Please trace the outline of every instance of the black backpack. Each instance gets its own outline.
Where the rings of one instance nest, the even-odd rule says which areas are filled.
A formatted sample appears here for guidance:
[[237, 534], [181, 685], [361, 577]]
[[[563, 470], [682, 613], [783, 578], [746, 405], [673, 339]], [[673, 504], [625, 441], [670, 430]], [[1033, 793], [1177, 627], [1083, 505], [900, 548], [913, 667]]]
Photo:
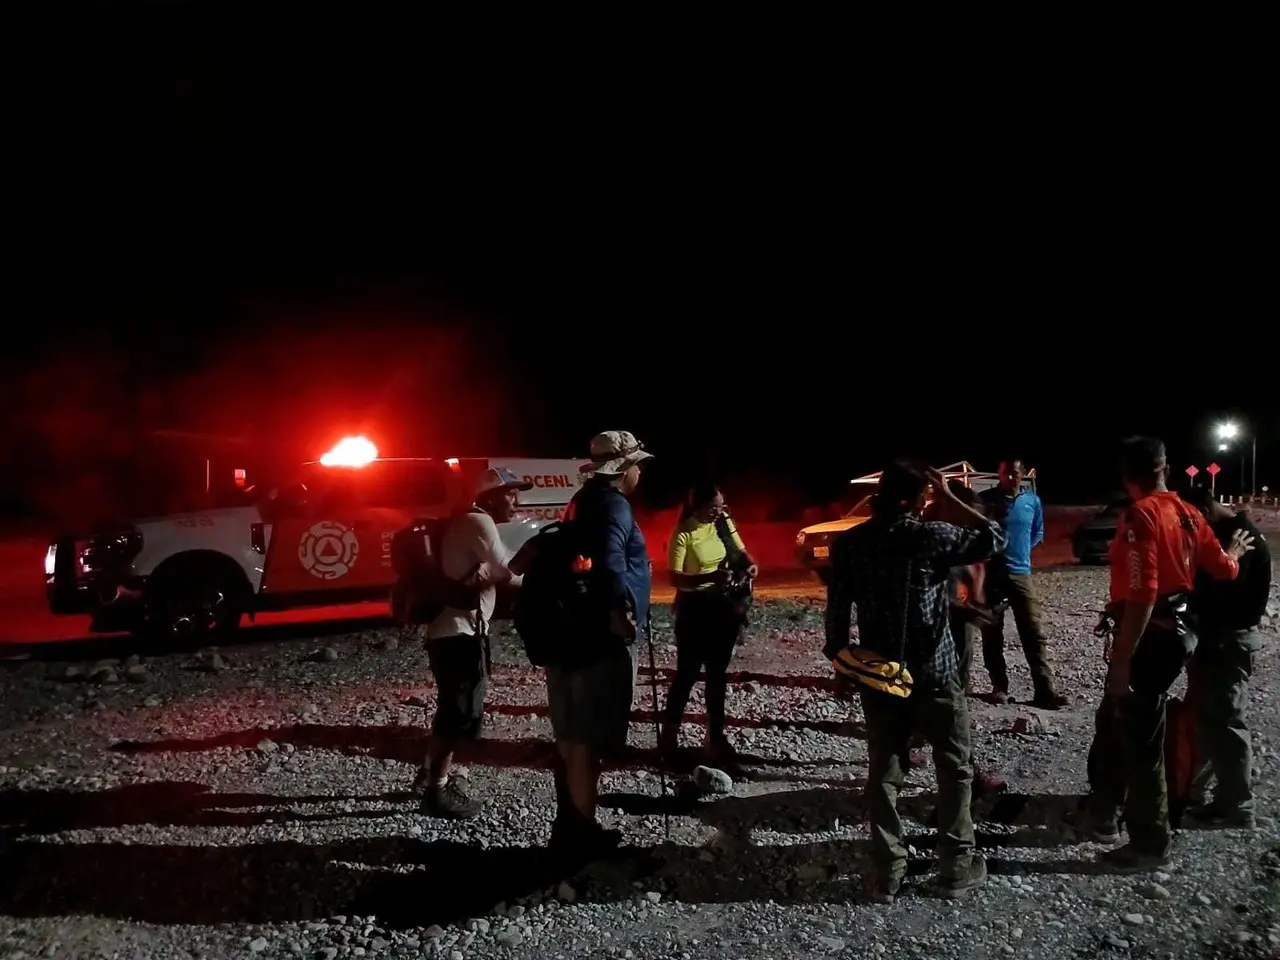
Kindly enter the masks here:
[[454, 517], [419, 519], [393, 536], [391, 543], [391, 562], [396, 578], [392, 588], [390, 601], [392, 617], [401, 624], [420, 624], [432, 622], [447, 606], [462, 610], [478, 610], [480, 590], [446, 577], [440, 563], [442, 537]]
[[517, 592], [514, 624], [523, 641], [528, 658], [534, 666], [559, 666], [586, 663], [607, 637], [607, 610], [592, 587], [591, 561], [578, 546], [573, 521], [560, 521], [544, 527], [522, 548], [529, 556], [521, 587]]

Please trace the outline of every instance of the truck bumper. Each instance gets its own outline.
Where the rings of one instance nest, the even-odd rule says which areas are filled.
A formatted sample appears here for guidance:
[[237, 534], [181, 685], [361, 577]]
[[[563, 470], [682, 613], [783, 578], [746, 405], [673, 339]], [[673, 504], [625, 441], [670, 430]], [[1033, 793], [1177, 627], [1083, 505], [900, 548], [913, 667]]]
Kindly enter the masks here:
[[106, 632], [134, 629], [143, 622], [143, 579], [138, 577], [126, 582], [110, 577], [78, 575], [75, 554], [75, 541], [70, 538], [61, 538], [50, 543], [46, 558], [46, 596], [49, 609], [55, 615], [91, 615], [91, 630]]

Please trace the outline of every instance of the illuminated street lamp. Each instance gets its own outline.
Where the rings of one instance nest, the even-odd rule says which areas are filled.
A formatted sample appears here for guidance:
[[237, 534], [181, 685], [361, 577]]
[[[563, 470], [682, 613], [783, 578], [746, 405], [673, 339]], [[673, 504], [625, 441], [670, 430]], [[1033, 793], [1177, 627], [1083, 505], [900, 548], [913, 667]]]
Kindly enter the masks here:
[[[1224, 451], [1229, 448], [1229, 442], [1238, 438], [1241, 432], [1239, 427], [1236, 423], [1228, 421], [1217, 425], [1216, 430], [1216, 435], [1220, 441], [1219, 450]], [[1251, 495], [1256, 496], [1256, 433], [1252, 438], [1252, 475], [1250, 487]], [[1244, 452], [1242, 447], [1241, 452], [1241, 487], [1243, 487], [1244, 471]]]

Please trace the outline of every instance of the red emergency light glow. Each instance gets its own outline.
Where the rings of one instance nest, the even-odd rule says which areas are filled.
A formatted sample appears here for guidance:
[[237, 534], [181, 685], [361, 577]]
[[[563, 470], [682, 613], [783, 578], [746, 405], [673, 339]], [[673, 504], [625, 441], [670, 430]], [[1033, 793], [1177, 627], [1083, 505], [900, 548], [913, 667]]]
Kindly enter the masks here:
[[343, 437], [334, 447], [320, 457], [319, 464], [329, 467], [363, 467], [377, 458], [378, 454], [376, 446], [365, 436]]
[[241, 487], [245, 486], [246, 478], [246, 470], [243, 468], [235, 468], [234, 473], [234, 481], [236, 486]]

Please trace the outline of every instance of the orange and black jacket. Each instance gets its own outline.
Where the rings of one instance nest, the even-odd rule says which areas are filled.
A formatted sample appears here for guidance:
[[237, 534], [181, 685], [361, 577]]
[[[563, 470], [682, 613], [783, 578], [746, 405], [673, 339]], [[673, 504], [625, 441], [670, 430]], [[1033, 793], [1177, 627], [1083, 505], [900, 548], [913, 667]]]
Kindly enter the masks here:
[[1176, 594], [1191, 592], [1198, 569], [1217, 580], [1233, 580], [1239, 572], [1239, 563], [1226, 554], [1208, 523], [1198, 511], [1186, 504], [1173, 491], [1161, 491], [1142, 498], [1133, 503], [1121, 518], [1110, 550], [1110, 598], [1113, 605], [1128, 602], [1149, 604]]

